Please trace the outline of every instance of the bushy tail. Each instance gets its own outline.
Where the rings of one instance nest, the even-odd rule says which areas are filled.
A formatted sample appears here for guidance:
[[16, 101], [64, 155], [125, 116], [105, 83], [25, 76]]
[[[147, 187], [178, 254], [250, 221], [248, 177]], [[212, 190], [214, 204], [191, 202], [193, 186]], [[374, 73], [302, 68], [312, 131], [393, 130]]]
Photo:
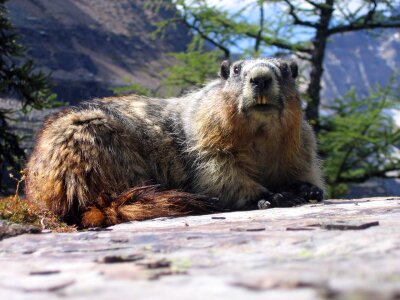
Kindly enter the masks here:
[[95, 206], [91, 206], [82, 216], [82, 226], [87, 227], [96, 227], [113, 225], [124, 222], [136, 220], [138, 221], [160, 217], [175, 217], [187, 215], [196, 215], [224, 211], [219, 207], [217, 198], [209, 198], [204, 196], [182, 192], [175, 190], [161, 190], [158, 185], [153, 185], [129, 189], [115, 198], [103, 192], [99, 197], [96, 202]]

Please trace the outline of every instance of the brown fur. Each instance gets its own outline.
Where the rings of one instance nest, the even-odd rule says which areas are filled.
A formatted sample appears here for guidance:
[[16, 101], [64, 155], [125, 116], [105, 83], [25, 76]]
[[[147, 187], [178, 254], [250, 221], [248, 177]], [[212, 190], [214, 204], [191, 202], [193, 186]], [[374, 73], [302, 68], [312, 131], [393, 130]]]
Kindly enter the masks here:
[[218, 210], [215, 206], [211, 206], [208, 199], [206, 197], [174, 190], [163, 191], [158, 189], [158, 186], [145, 186], [143, 187], [130, 189], [121, 194], [116, 197], [102, 193], [97, 200], [94, 206], [89, 207], [82, 217], [82, 225], [85, 227], [94, 227], [108, 225], [114, 225], [122, 222], [135, 220], [138, 221], [160, 217], [173, 217], [191, 214], [201, 214], [213, 212]]
[[[316, 151], [315, 137], [310, 126], [303, 119], [301, 104], [290, 69], [285, 61], [273, 59], [238, 62], [243, 68], [239, 78], [226, 70], [223, 74], [231, 74], [181, 98], [173, 99], [152, 99], [135, 95], [95, 100], [67, 110], [53, 116], [46, 121], [38, 135], [36, 146], [27, 165], [26, 193], [28, 198], [39, 201], [68, 222], [81, 224], [86, 227], [110, 225], [132, 220], [141, 220], [164, 216], [173, 216], [243, 208], [261, 197], [268, 191], [276, 192], [295, 181], [305, 181], [323, 189], [323, 183]], [[258, 97], [248, 77], [261, 75], [274, 79], [262, 99], [272, 105], [267, 112], [259, 112], [254, 109]], [[164, 189], [156, 188], [151, 184], [161, 184]]]

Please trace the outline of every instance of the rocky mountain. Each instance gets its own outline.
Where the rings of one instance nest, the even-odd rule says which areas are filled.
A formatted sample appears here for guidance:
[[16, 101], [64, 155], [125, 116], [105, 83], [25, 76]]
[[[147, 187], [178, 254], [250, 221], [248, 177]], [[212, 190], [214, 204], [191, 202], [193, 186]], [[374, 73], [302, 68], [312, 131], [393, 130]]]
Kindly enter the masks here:
[[[127, 78], [151, 88], [159, 84], [163, 69], [174, 61], [165, 54], [172, 51], [184, 51], [190, 39], [187, 29], [179, 26], [174, 30], [170, 29], [163, 37], [154, 38], [151, 34], [155, 29], [155, 23], [172, 17], [175, 12], [162, 10], [156, 12], [150, 8], [153, 2], [142, 0], [10, 0], [7, 4], [13, 24], [21, 33], [21, 43], [28, 49], [28, 54], [43, 70], [52, 72], [52, 78], [56, 85], [55, 91], [61, 100], [75, 103], [83, 99], [111, 95], [110, 87], [124, 85]], [[400, 31], [390, 30], [382, 34], [363, 32], [350, 33], [334, 36], [328, 45], [325, 63], [325, 73], [323, 83], [323, 99], [331, 99], [341, 95], [354, 86], [359, 94], [364, 95], [378, 83], [385, 86], [392, 75], [400, 67]]]
[[328, 45], [324, 67], [325, 72], [323, 82], [323, 98], [330, 99], [342, 95], [351, 88], [354, 87], [359, 95], [366, 95], [369, 89], [373, 89], [377, 83], [384, 86], [388, 84], [391, 77], [397, 72], [397, 76], [400, 80], [400, 30], [386, 30], [381, 32], [377, 31], [371, 32], [362, 31], [334, 36]]
[[20, 41], [27, 49], [27, 53], [43, 71], [52, 72], [52, 79], [56, 85], [55, 90], [60, 99], [72, 103], [84, 99], [111, 94], [110, 87], [123, 85], [125, 80], [129, 79], [152, 88], [159, 83], [162, 70], [173, 62], [165, 53], [173, 51], [184, 51], [187, 44], [191, 39], [186, 28], [180, 27], [167, 31], [163, 37], [153, 38], [151, 34], [156, 28], [155, 23], [172, 17], [175, 12], [162, 9], [156, 13], [151, 7], [152, 2], [143, 0], [120, 0], [116, 1], [102, 0], [13, 0], [6, 2], [12, 22], [22, 36]]

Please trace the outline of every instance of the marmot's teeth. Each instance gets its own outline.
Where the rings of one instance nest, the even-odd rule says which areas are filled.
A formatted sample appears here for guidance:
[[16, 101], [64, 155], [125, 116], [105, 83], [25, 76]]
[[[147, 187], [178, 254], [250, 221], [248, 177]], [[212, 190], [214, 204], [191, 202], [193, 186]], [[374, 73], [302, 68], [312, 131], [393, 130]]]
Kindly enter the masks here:
[[267, 97], [265, 96], [259, 96], [257, 99], [257, 104], [264, 105], [262, 104], [267, 104]]
[[267, 104], [267, 100], [266, 96], [262, 96], [262, 101], [263, 99], [262, 104]]

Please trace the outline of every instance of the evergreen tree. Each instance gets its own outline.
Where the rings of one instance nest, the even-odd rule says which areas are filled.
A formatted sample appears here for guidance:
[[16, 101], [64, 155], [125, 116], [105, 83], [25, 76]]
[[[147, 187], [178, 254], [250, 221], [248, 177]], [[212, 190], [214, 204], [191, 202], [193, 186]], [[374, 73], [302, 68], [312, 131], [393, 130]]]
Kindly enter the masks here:
[[[10, 22], [5, 4], [8, 0], [0, 0], [0, 101], [4, 101], [4, 97], [12, 97], [18, 99], [21, 103], [20, 111], [26, 112], [33, 108], [36, 109], [42, 109], [50, 106], [55, 96], [50, 91], [51, 87], [48, 80], [48, 76], [42, 72], [35, 71], [35, 64], [30, 60], [23, 61], [24, 51], [23, 47], [17, 43], [18, 35]], [[20, 146], [20, 137], [10, 129], [9, 123], [13, 110], [6, 109], [0, 107], [0, 194], [4, 180], [3, 176], [11, 172], [16, 172], [21, 170], [24, 153]]]
[[324, 171], [330, 197], [339, 197], [347, 192], [348, 183], [362, 182], [374, 176], [386, 177], [387, 171], [400, 170], [400, 127], [395, 124], [390, 112], [392, 108], [398, 108], [400, 104], [400, 87], [394, 76], [389, 85], [384, 87], [377, 85], [374, 90], [371, 90], [368, 96], [363, 98], [358, 97], [353, 88], [342, 98], [335, 99], [333, 105], [326, 107], [331, 113], [320, 118], [320, 130], [318, 136], [320, 153], [324, 160]]
[[219, 62], [220, 53], [217, 51], [211, 51], [207, 52], [199, 50], [194, 50], [184, 53], [170, 53], [176, 59], [177, 63], [165, 70], [168, 75], [162, 82], [164, 86], [169, 87], [169, 94], [177, 89], [178, 89], [180, 94], [185, 93], [188, 89], [192, 89], [195, 87], [201, 87], [208, 79], [216, 77], [219, 69]]

